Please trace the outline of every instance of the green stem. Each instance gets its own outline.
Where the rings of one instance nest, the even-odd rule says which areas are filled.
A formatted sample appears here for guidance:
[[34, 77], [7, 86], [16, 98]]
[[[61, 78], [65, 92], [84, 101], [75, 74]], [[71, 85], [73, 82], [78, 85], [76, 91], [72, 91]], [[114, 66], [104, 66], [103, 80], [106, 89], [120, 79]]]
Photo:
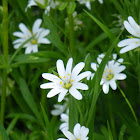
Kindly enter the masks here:
[[117, 138], [115, 125], [114, 116], [112, 110], [111, 100], [112, 102], [111, 97], [112, 99], [111, 91], [108, 96], [109, 99], [108, 104], [109, 111], [110, 121], [111, 126], [112, 130], [112, 133], [114, 140], [118, 139]]
[[69, 131], [73, 132], [73, 129], [76, 124], [77, 122], [78, 124], [78, 112], [76, 104], [74, 100], [77, 100], [73, 97], [71, 97], [73, 96], [69, 94]]
[[70, 42], [69, 46], [70, 52], [72, 56], [73, 58], [74, 56], [74, 51], [75, 53], [74, 48], [74, 30], [73, 19], [73, 15], [72, 14], [68, 14], [69, 28], [69, 32]]
[[1, 104], [1, 109], [0, 118], [2, 123], [4, 123], [5, 106], [6, 96], [6, 91], [7, 75], [8, 59], [8, 0], [3, 0], [3, 44], [4, 60], [4, 64], [3, 75], [2, 79], [3, 79], [2, 87], [2, 91]]
[[125, 95], [124, 93], [119, 86], [120, 85], [117, 85], [121, 93], [129, 107], [131, 111], [136, 122], [138, 125], [138, 121], [134, 111], [129, 101]]

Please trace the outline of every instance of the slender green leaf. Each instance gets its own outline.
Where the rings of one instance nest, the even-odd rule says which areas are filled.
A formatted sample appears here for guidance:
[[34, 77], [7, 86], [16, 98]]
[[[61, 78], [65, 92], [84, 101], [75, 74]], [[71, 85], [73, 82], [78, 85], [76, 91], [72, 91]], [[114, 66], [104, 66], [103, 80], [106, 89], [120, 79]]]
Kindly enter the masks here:
[[20, 77], [19, 80], [19, 84], [22, 95], [24, 99], [30, 108], [37, 118], [41, 124], [43, 127], [44, 125], [42, 119], [38, 110], [38, 107], [37, 107], [35, 102], [32, 96], [26, 83], [24, 79]]
[[50, 123], [47, 115], [43, 106], [42, 105], [41, 103], [40, 106], [41, 104], [41, 108], [43, 115], [46, 125], [47, 129], [47, 133], [49, 137], [50, 140], [53, 140], [52, 129], [50, 125]]
[[2, 140], [10, 140], [7, 134], [6, 135], [6, 131], [3, 126], [0, 120], [0, 133], [2, 137]]

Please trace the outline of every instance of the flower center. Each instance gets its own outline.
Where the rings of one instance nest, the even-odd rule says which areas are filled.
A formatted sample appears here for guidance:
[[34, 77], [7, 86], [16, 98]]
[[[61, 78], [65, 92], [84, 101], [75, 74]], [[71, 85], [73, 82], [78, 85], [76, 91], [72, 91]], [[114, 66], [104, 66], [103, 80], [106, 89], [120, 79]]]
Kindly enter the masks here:
[[[112, 73], [111, 69], [106, 68], [106, 70], [104, 71], [104, 75], [102, 76], [102, 78], [106, 78], [107, 80], [110, 81], [111, 79], [113, 79], [114, 76], [114, 74]], [[109, 71], [107, 72], [107, 71]], [[108, 73], [108, 72], [110, 72]]]
[[107, 80], [110, 81], [112, 78], [113, 80], [114, 74], [110, 73], [109, 73], [107, 76]]
[[31, 41], [32, 44], [37, 44], [37, 38], [36, 38], [32, 40]]
[[71, 88], [73, 81], [74, 80], [70, 79], [70, 74], [68, 72], [68, 74], [63, 77], [63, 79], [60, 75], [59, 78], [61, 78], [62, 81], [60, 81], [60, 85], [64, 87], [63, 88], [70, 90], [69, 89]]
[[73, 85], [69, 82], [68, 83], [64, 83], [63, 87], [67, 89], [71, 89], [69, 88]]

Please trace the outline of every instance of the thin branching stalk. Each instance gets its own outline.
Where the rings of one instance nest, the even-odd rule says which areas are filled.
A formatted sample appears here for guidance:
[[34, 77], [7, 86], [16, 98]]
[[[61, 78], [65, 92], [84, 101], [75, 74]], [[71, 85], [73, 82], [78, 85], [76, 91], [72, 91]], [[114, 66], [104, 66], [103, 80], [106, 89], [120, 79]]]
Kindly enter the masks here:
[[7, 75], [8, 59], [8, 0], [3, 0], [3, 45], [4, 61], [4, 65], [3, 74], [2, 81], [3, 79], [2, 86], [2, 91], [1, 104], [1, 108], [0, 119], [3, 124], [4, 122], [5, 107], [6, 97], [6, 91]]
[[74, 56], [74, 29], [73, 16], [72, 14], [68, 14], [69, 28], [69, 49], [72, 56], [73, 58]]
[[125, 95], [124, 93], [119, 86], [120, 85], [117, 85], [121, 93], [129, 107], [131, 111], [136, 122], [138, 125], [138, 121], [135, 113], [129, 101]]

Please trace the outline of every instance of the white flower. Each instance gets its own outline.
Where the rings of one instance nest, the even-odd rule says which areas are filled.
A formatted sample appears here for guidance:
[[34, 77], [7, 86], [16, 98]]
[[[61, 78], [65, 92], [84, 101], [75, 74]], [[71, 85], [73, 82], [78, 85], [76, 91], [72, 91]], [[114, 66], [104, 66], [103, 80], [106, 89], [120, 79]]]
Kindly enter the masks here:
[[[105, 54], [101, 53], [103, 54], [99, 54], [97, 58], [97, 60], [98, 64], [97, 64], [93, 62], [91, 64], [91, 68], [95, 71], [97, 71], [97, 67], [98, 69], [100, 62], [101, 64], [103, 57], [104, 59]], [[93, 73], [87, 77], [87, 80], [91, 79], [92, 80], [95, 74], [96, 73]], [[115, 54], [112, 54], [113, 59], [116, 60], [117, 56], [117, 54], [113, 53]], [[121, 57], [119, 60], [119, 62], [121, 58], [122, 59]], [[111, 57], [111, 59], [112, 59], [112, 58]]]
[[60, 116], [61, 118], [62, 123], [63, 122], [60, 126], [59, 129], [62, 131], [70, 129], [69, 128], [69, 116], [66, 114], [62, 113]]
[[[49, 13], [52, 7], [53, 10], [54, 8], [55, 10], [55, 7], [60, 3], [56, 2], [52, 1], [54, 0], [48, 0], [48, 2], [45, 10], [44, 13], [49, 15]], [[26, 6], [25, 11], [26, 13], [27, 9], [31, 7], [32, 6], [37, 6], [37, 3], [33, 0], [29, 0], [28, 3], [27, 8]]]
[[100, 4], [103, 4], [103, 0], [98, 0]]
[[76, 0], [81, 4], [85, 4], [88, 9], [91, 10], [91, 7], [90, 0]]
[[78, 100], [80, 100], [82, 99], [82, 95], [81, 94], [77, 89], [86, 90], [88, 90], [88, 86], [85, 84], [80, 82], [81, 80], [91, 74], [91, 72], [89, 71], [84, 72], [80, 74], [79, 74], [84, 67], [85, 65], [85, 63], [83, 62], [78, 63], [72, 70], [72, 66], [73, 60], [74, 59], [70, 58], [67, 63], [66, 68], [65, 70], [64, 65], [64, 64], [62, 60], [58, 59], [56, 64], [59, 77], [55, 75], [48, 73], [44, 73], [43, 72], [42, 77], [53, 82], [46, 83], [41, 85], [40, 87], [43, 89], [51, 89], [49, 93], [47, 95], [48, 98], [50, 98], [58, 94], [59, 94], [58, 98], [58, 102], [60, 102], [64, 99], [65, 95], [69, 92], [72, 96]]
[[88, 137], [87, 136], [89, 132], [89, 129], [84, 126], [82, 126], [78, 123], [77, 123], [74, 128], [73, 133], [74, 133], [73, 135], [70, 131], [66, 130], [63, 130], [63, 134], [69, 139], [62, 138], [56, 139], [59, 140], [88, 140]]
[[110, 85], [112, 89], [115, 90], [117, 89], [117, 86], [115, 81], [118, 80], [122, 80], [126, 79], [126, 75], [122, 73], [121, 73], [126, 67], [124, 65], [120, 65], [121, 62], [122, 64], [123, 59], [119, 59], [116, 63], [115, 60], [109, 61], [107, 65], [105, 67], [101, 81], [101, 83], [99, 84], [103, 85], [102, 88], [104, 93], [107, 94], [109, 91], [109, 87]]
[[140, 27], [130, 15], [128, 18], [128, 21], [124, 21], [124, 25], [127, 31], [135, 37], [130, 37], [129, 39], [125, 39], [121, 41], [118, 43], [118, 47], [123, 47], [120, 51], [121, 54], [129, 51], [139, 47], [140, 45]]
[[67, 110], [68, 104], [68, 99], [66, 98], [63, 99], [66, 101], [63, 105], [57, 104], [54, 105], [54, 107], [55, 109], [51, 111], [51, 114], [57, 116], [61, 114], [65, 111], [67, 112], [68, 108]]
[[32, 31], [31, 31], [22, 23], [19, 24], [19, 27], [22, 32], [14, 32], [13, 35], [19, 37], [19, 39], [17, 39], [13, 42], [15, 50], [16, 49], [18, 49], [21, 45], [23, 43], [27, 40], [33, 36], [34, 36], [34, 38], [23, 46], [23, 47], [27, 48], [25, 50], [25, 54], [27, 54], [33, 52], [38, 52], [38, 45], [41, 44], [50, 44], [50, 41], [46, 38], [44, 37], [47, 36], [50, 32], [50, 30], [48, 29], [40, 28], [40, 26], [42, 22], [42, 20], [41, 19], [37, 19], [34, 23], [32, 29]]

